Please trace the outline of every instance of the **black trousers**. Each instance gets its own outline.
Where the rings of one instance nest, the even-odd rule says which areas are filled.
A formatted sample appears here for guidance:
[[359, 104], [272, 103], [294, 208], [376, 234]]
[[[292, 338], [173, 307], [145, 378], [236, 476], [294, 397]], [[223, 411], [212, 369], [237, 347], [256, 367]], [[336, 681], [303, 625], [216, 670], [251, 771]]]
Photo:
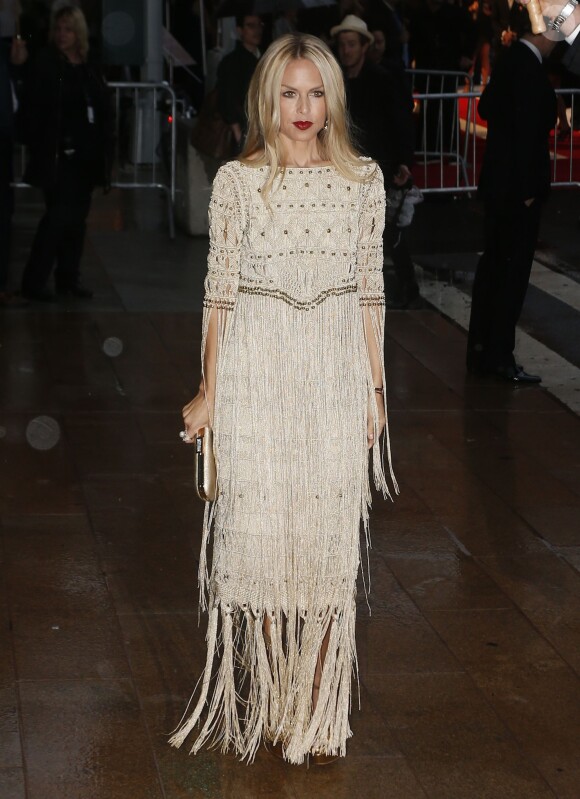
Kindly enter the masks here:
[[27, 264], [24, 271], [22, 283], [23, 292], [34, 292], [44, 290], [55, 265], [55, 281], [57, 288], [69, 288], [78, 284], [86, 227], [86, 221], [90, 208], [93, 184], [74, 161], [63, 161], [59, 168], [58, 178], [54, 185], [44, 191], [46, 211], [38, 226]]
[[10, 137], [0, 134], [0, 292], [7, 291], [9, 279], [9, 265], [12, 230], [12, 218], [14, 206], [13, 190], [11, 184], [13, 177], [13, 142]]
[[543, 203], [535, 200], [529, 208], [522, 202], [486, 202], [484, 222], [484, 251], [478, 263], [474, 279], [468, 340], [467, 365], [491, 369], [514, 366], [515, 332], [525, 298], [537, 241]]
[[392, 258], [396, 281], [394, 289], [395, 294], [394, 300], [406, 303], [416, 298], [419, 294], [419, 288], [415, 276], [414, 265], [410, 253], [406, 234], [407, 228], [399, 228], [392, 224], [387, 224], [384, 229], [383, 242], [384, 253]]

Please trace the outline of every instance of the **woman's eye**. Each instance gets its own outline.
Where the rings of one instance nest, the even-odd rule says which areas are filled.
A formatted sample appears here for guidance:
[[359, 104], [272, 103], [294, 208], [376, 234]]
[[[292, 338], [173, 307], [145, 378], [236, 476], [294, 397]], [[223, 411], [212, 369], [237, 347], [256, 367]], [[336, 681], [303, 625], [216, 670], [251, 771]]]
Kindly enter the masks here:
[[318, 98], [324, 96], [324, 92], [320, 90], [317, 90], [312, 93], [314, 97]]
[[294, 96], [294, 92], [289, 90], [285, 91], [284, 91], [282, 95], [284, 97], [292, 97]]

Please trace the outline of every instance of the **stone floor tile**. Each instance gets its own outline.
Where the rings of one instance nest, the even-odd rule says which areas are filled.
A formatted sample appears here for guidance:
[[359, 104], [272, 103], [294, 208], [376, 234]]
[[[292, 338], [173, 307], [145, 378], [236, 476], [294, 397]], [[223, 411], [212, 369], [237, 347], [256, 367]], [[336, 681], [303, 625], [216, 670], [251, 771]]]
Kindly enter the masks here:
[[27, 799], [89, 799], [161, 799], [163, 794], [138, 703], [129, 680], [69, 680], [59, 681], [25, 682], [21, 684], [21, 701], [26, 765]]
[[[429, 795], [424, 790], [406, 761], [402, 758], [352, 757], [348, 755], [344, 760], [325, 767], [295, 767], [291, 773], [292, 783], [297, 799], [351, 799], [384, 799], [392, 797], [398, 799], [426, 799]], [[282, 765], [286, 769], [290, 767]]]
[[295, 769], [273, 758], [264, 750], [260, 750], [254, 763], [247, 765], [236, 760], [233, 755], [224, 755], [218, 752], [203, 752], [191, 757], [185, 749], [177, 750], [167, 747], [168, 751], [158, 756], [158, 765], [162, 778], [163, 786], [167, 799], [227, 799], [231, 798], [252, 799], [296, 799], [294, 785]]
[[518, 510], [527, 523], [544, 539], [551, 544], [557, 546], [580, 546], [580, 503], [566, 506], [543, 505], [524, 503], [520, 503]]
[[16, 617], [14, 621], [14, 640], [16, 671], [19, 680], [36, 680], [125, 677], [128, 673], [128, 666], [116, 616], [111, 613], [93, 617], [76, 618], [70, 614], [63, 614], [49, 609], [41, 616], [37, 614]]
[[543, 555], [533, 555], [509, 558], [481, 557], [480, 562], [490, 576], [549, 640], [580, 675], [580, 574], [554, 552], [546, 551]]
[[360, 613], [357, 623], [357, 647], [360, 677], [364, 685], [368, 675], [387, 675], [403, 673], [460, 672], [464, 670], [419, 612], [401, 615], [395, 610], [391, 618], [365, 620]]
[[375, 513], [371, 515], [371, 537], [373, 549], [385, 558], [412, 558], [431, 557], [435, 559], [444, 558], [457, 553], [458, 549], [457, 543], [439, 521], [430, 514], [398, 514], [396, 505], [394, 510], [378, 508], [375, 503]]
[[473, 506], [462, 513], [451, 512], [438, 514], [438, 520], [453, 539], [459, 541], [462, 547], [471, 555], [514, 555], [545, 552], [545, 544], [530, 526], [511, 508], [501, 500], [486, 496], [487, 502], [482, 498], [481, 505], [477, 509]]
[[108, 341], [115, 339], [116, 349], [122, 347], [121, 352], [112, 358], [114, 364], [128, 362], [140, 364], [142, 369], [145, 364], [157, 367], [162, 366], [167, 362], [168, 355], [171, 351], [171, 347], [167, 348], [159, 334], [155, 320], [155, 315], [149, 316], [141, 314], [119, 313], [97, 313], [95, 317], [96, 333], [101, 348], [106, 354]]
[[570, 547], [558, 547], [557, 550], [559, 556], [576, 569], [577, 572], [580, 572], [580, 546], [574, 546]]
[[65, 414], [63, 418], [63, 426], [66, 433], [67, 440], [74, 450], [78, 446], [92, 446], [96, 455], [101, 446], [116, 446], [120, 449], [143, 446], [144, 440], [137, 420], [132, 414], [122, 413], [104, 413], [96, 415], [89, 413], [76, 413], [74, 414]]
[[4, 799], [27, 799], [25, 788], [24, 776], [22, 768], [0, 768], [0, 796]]
[[578, 691], [578, 678], [550, 644], [519, 611], [478, 611], [465, 613], [431, 612], [428, 618], [460, 662], [465, 666], [475, 683], [516, 738], [522, 749], [543, 775], [558, 797], [574, 798], [580, 781], [580, 766], [577, 743], [580, 738], [580, 695]]
[[[18, 769], [22, 768], [22, 758], [20, 734], [18, 719], [18, 699], [15, 687], [0, 688], [0, 770], [12, 768]], [[5, 797], [1, 792], [0, 796]]]
[[11, 516], [4, 526], [5, 568], [6, 584], [14, 616], [57, 616], [63, 618], [76, 619], [113, 614], [113, 608], [107, 586], [97, 556], [94, 540], [84, 515], [47, 517], [27, 516]]
[[512, 601], [498, 586], [478, 564], [474, 559], [460, 553], [456, 555], [450, 554], [443, 557], [431, 557], [427, 554], [420, 558], [386, 557], [387, 564], [417, 605], [423, 610], [436, 609], [503, 608], [512, 606]]
[[[52, 417], [55, 424], [53, 432], [47, 433], [48, 428], [40, 421], [38, 427], [29, 425], [40, 415], [46, 415], [44, 410], [38, 414], [10, 414], [2, 421], [7, 434], [2, 441], [3, 457], [0, 461], [0, 514], [49, 514], [80, 512], [83, 500], [62, 433], [62, 423], [58, 415]], [[27, 438], [27, 430], [31, 443]]]
[[[11, 617], [9, 607], [5, 576], [5, 564], [0, 561], [0, 671], [0, 690], [12, 686], [15, 681], [15, 675], [13, 659], [12, 642]], [[2, 550], [2, 527], [0, 523], [0, 553]]]
[[123, 637], [135, 686], [142, 706], [146, 714], [156, 748], [165, 749], [168, 741], [162, 736], [171, 732], [177, 725], [196, 686], [205, 664], [205, 639], [208, 616], [202, 614], [199, 624], [197, 609], [194, 613], [124, 614], [119, 617]]
[[507, 558], [487, 556], [477, 560], [496, 583], [523, 609], [530, 610], [548, 607], [555, 611], [564, 609], [570, 604], [578, 606], [580, 599], [580, 576], [554, 553], [547, 550], [542, 554], [512, 557]]
[[185, 390], [176, 367], [166, 360], [161, 364], [156, 364], [154, 370], [144, 369], [142, 363], [122, 362], [115, 363], [115, 369], [123, 395], [129, 402], [132, 408], [139, 410], [154, 410], [175, 411], [177, 421], [181, 407], [190, 399], [189, 392]]
[[118, 614], [131, 613], [148, 613], [189, 612], [194, 610], [197, 593], [197, 568], [183, 544], [173, 552], [168, 548], [153, 558], [146, 552], [129, 563], [125, 557], [105, 557], [102, 564], [107, 583]]
[[495, 713], [467, 675], [457, 674], [421, 674], [417, 675], [391, 675], [386, 682], [380, 677], [372, 677], [367, 681], [377, 707], [394, 733], [406, 759], [430, 799], [495, 799], [499, 796], [506, 799], [553, 799], [553, 793], [540, 774], [521, 753], [511, 733]]

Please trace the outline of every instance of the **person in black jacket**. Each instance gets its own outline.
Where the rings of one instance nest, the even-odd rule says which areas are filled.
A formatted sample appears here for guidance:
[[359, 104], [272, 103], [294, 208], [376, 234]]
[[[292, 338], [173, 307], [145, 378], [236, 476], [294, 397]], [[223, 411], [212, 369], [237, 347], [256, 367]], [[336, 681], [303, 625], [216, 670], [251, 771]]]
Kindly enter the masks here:
[[18, 38], [0, 38], [0, 306], [5, 307], [22, 304], [22, 300], [9, 292], [9, 267], [12, 232], [12, 217], [14, 205], [12, 182], [13, 178], [13, 153], [15, 133], [15, 70], [25, 62], [27, 57], [26, 44]]
[[479, 102], [479, 115], [488, 122], [488, 134], [478, 192], [484, 203], [484, 251], [479, 261], [474, 279], [467, 356], [467, 371], [492, 375], [515, 384], [540, 382], [540, 376], [527, 374], [514, 358], [515, 332], [527, 289], [536, 245], [542, 208], [550, 189], [549, 134], [556, 121], [556, 96], [541, 62], [555, 47], [555, 42], [544, 36], [527, 33], [503, 52], [492, 73], [491, 79]]
[[237, 148], [241, 152], [247, 129], [247, 120], [245, 108], [245, 102], [250, 82], [260, 57], [259, 47], [262, 40], [264, 26], [260, 16], [248, 13], [241, 13], [236, 16], [237, 32], [239, 37], [234, 50], [223, 58], [218, 67], [217, 74], [217, 94], [218, 110], [223, 119], [232, 129]]
[[[355, 127], [355, 135], [360, 151], [378, 161], [384, 176], [386, 189], [392, 186], [403, 187], [410, 181], [410, 169], [414, 156], [414, 132], [412, 116], [413, 103], [410, 90], [401, 64], [400, 70], [387, 70], [367, 59], [367, 51], [374, 38], [364, 21], [355, 15], [347, 15], [341, 23], [330, 30], [331, 36], [336, 38], [339, 61], [344, 71], [348, 110]], [[414, 269], [403, 229], [391, 226], [385, 226], [384, 238], [384, 251], [392, 257], [397, 281], [395, 302], [397, 307], [414, 307], [419, 301], [419, 289], [415, 279]]]
[[30, 159], [25, 176], [26, 182], [42, 188], [46, 205], [46, 212], [39, 224], [22, 280], [22, 293], [26, 298], [41, 301], [53, 301], [55, 297], [46, 286], [55, 263], [55, 285], [57, 295], [88, 299], [93, 293], [79, 283], [80, 263], [84, 244], [86, 221], [90, 208], [92, 192], [96, 185], [107, 187], [109, 183], [111, 148], [111, 116], [108, 90], [99, 72], [87, 62], [88, 42], [86, 21], [80, 9], [72, 6], [58, 7], [51, 21], [50, 47], [38, 56], [24, 93], [21, 117], [25, 139], [30, 151]]

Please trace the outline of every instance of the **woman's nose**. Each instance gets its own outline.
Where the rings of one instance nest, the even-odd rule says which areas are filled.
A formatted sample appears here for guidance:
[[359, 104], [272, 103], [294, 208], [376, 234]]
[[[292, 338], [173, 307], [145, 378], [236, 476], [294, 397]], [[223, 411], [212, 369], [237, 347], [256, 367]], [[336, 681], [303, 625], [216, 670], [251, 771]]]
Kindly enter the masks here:
[[299, 112], [308, 112], [310, 103], [308, 95], [304, 96], [299, 98], [299, 109], [298, 107]]

